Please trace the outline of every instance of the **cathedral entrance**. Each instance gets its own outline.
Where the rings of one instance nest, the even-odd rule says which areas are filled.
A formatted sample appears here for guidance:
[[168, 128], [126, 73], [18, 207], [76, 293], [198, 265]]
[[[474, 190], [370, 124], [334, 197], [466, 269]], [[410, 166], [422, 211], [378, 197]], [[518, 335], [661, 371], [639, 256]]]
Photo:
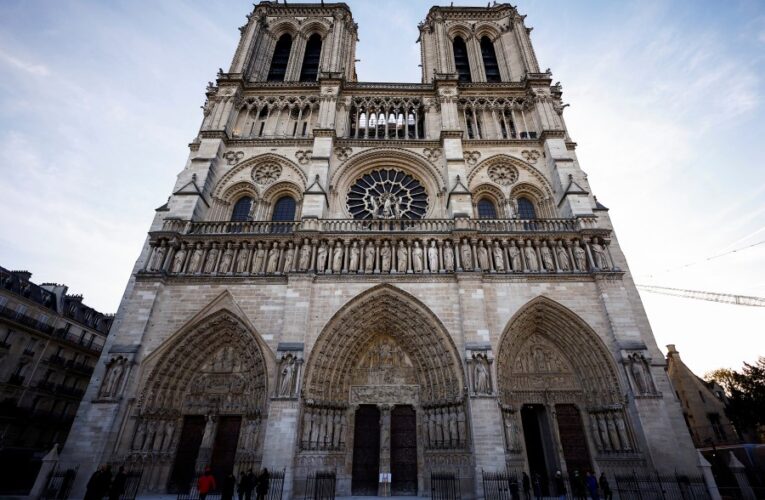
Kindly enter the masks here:
[[[543, 405], [532, 404], [523, 406], [521, 410], [521, 416], [524, 438], [526, 446], [530, 477], [534, 478], [538, 477], [543, 490], [548, 484], [556, 469], [555, 456], [546, 409]], [[542, 492], [547, 495], [547, 490]]]
[[203, 436], [205, 427], [205, 418], [202, 416], [184, 416], [183, 425], [181, 432], [174, 465], [169, 482], [169, 491], [176, 492], [187, 493], [194, 476], [195, 470], [195, 466]]
[[355, 415], [355, 424], [352, 473], [352, 495], [368, 495], [375, 496], [378, 492], [378, 477], [380, 461], [380, 413], [377, 407], [372, 405], [361, 405]]
[[396, 406], [391, 413], [391, 479], [391, 494], [396, 495], [407, 495], [412, 496], [417, 494], [417, 451], [416, 416], [414, 407], [408, 406]]
[[210, 461], [210, 465], [217, 484], [222, 485], [225, 477], [234, 470], [237, 447], [240, 431], [241, 421], [241, 417], [237, 416], [224, 416], [219, 418], [215, 440]]
[[589, 451], [580, 413], [577, 407], [572, 404], [560, 404], [555, 406], [560, 439], [567, 470], [571, 475], [574, 471], [578, 471], [583, 477], [586, 472], [592, 469]]

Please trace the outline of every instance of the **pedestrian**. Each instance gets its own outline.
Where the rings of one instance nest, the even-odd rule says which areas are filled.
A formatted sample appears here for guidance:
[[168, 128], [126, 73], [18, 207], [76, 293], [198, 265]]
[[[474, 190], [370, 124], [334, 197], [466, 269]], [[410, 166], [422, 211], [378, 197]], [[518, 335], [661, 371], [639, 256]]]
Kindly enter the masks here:
[[510, 481], [510, 485], [509, 487], [511, 496], [511, 500], [520, 500], [519, 491], [519, 487], [518, 482], [515, 476], [514, 475]]
[[599, 479], [599, 483], [600, 487], [604, 500], [612, 500], [613, 496], [611, 488], [608, 480], [604, 472], [602, 471]]
[[233, 473], [234, 472], [229, 472], [225, 477], [223, 481], [221, 500], [233, 500], [235, 488], [236, 488], [236, 478]]
[[109, 490], [109, 500], [119, 500], [125, 491], [126, 487], [127, 479], [127, 475], [124, 470], [124, 466], [120, 466], [118, 471], [111, 483]]
[[561, 471], [556, 471], [554, 482], [555, 488], [555, 493], [558, 497], [558, 498], [562, 500], [566, 499], [566, 490], [565, 483], [563, 479]]
[[524, 496], [524, 500], [531, 500], [530, 491], [531, 490], [530, 485], [530, 479], [527, 473], [524, 470], [522, 477], [522, 487]]
[[91, 476], [86, 486], [86, 491], [83, 500], [100, 500], [103, 496], [103, 491], [102, 491], [105, 472], [105, 466], [101, 464]]
[[268, 469], [264, 468], [258, 478], [256, 488], [257, 500], [263, 500], [267, 497], [270, 484], [270, 475]]
[[214, 478], [211, 473], [211, 469], [209, 467], [205, 467], [203, 475], [199, 477], [197, 486], [200, 500], [205, 500], [208, 494], [212, 491], [216, 489], [216, 483]]
[[247, 481], [245, 489], [245, 500], [252, 500], [252, 493], [254, 488], [256, 484], [256, 478], [254, 473], [252, 469], [250, 469], [246, 477], [246, 481]]
[[246, 484], [246, 475], [244, 471], [240, 471], [240, 474], [238, 486], [237, 485], [238, 500], [245, 500]]
[[598, 481], [597, 479], [591, 471], [587, 471], [585, 479], [585, 484], [590, 496], [593, 500], [599, 500]]
[[542, 492], [541, 477], [539, 473], [534, 473], [534, 483], [533, 483], [535, 499], [539, 500], [543, 499], [542, 498]]
[[577, 469], [574, 472], [573, 478], [571, 482], [572, 486], [572, 494], [576, 500], [586, 500], [586, 488], [585, 484], [584, 479], [581, 475]]

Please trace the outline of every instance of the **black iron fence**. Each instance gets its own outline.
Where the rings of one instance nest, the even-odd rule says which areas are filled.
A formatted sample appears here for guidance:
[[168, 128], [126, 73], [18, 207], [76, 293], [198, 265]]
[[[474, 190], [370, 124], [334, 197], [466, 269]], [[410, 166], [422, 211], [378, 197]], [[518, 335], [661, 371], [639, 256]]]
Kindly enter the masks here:
[[[120, 497], [120, 500], [134, 500], [137, 496], [143, 474], [143, 467], [137, 467], [133, 464], [111, 463], [111, 472], [113, 473], [111, 487], [114, 488], [116, 481], [124, 481]], [[121, 479], [118, 479], [119, 472], [121, 467], [124, 468], [123, 472], [125, 477]]]
[[304, 493], [304, 500], [312, 499], [315, 500], [334, 500], [336, 492], [336, 471], [318, 471], [307, 475]]
[[45, 487], [42, 493], [42, 499], [48, 499], [63, 500], [68, 499], [72, 487], [77, 476], [79, 465], [68, 467], [57, 467], [50, 473]]
[[659, 499], [664, 500], [703, 500], [711, 498], [702, 475], [697, 476], [674, 474], [675, 475], [645, 474], [618, 474], [614, 476], [614, 489], [620, 499], [627, 500]]
[[461, 499], [460, 479], [454, 472], [431, 472], [430, 479], [431, 498], [435, 500], [457, 500]]
[[280, 471], [274, 471], [269, 473], [269, 488], [267, 496], [267, 500], [282, 500], [284, 482], [285, 476], [285, 470], [283, 469]]
[[[177, 495], [177, 500], [200, 500], [200, 494], [198, 488], [198, 480], [202, 473], [196, 473], [187, 488], [179, 488], [179, 491]], [[206, 500], [220, 500], [221, 494], [219, 487], [208, 492], [206, 496]]]

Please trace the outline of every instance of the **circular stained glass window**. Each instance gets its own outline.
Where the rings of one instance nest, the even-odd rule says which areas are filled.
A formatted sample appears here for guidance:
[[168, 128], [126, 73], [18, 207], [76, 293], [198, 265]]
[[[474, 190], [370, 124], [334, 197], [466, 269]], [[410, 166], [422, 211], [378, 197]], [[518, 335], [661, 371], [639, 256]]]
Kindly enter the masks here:
[[393, 169], [381, 169], [369, 172], [358, 179], [351, 187], [347, 197], [347, 206], [349, 211], [355, 219], [421, 219], [427, 211], [428, 199], [425, 189], [417, 179], [401, 171]]

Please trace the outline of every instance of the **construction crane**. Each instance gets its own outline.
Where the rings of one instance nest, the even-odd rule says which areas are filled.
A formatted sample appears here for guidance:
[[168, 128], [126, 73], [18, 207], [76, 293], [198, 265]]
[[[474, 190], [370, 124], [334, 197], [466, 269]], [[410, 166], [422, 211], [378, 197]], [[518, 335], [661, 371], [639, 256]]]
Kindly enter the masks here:
[[648, 292], [673, 296], [731, 304], [758, 307], [765, 307], [765, 298], [761, 297], [718, 293], [714, 292], [700, 291], [648, 285], [636, 284], [637, 288]]

